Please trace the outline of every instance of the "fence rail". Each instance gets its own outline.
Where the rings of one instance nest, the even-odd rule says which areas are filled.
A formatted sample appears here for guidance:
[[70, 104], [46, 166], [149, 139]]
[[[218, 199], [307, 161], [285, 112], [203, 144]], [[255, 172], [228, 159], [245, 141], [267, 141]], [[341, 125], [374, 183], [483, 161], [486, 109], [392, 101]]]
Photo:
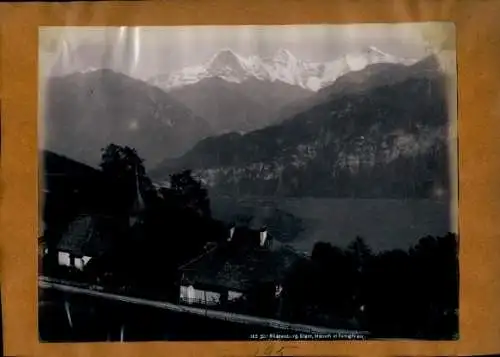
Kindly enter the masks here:
[[71, 282], [64, 282], [59, 279], [55, 279], [41, 276], [38, 281], [39, 287], [43, 289], [51, 289], [74, 294], [79, 294], [116, 301], [168, 310], [176, 312], [185, 313], [241, 324], [245, 324], [258, 325], [266, 327], [270, 327], [277, 330], [291, 332], [298, 332], [308, 334], [330, 335], [345, 339], [360, 339], [365, 337], [370, 334], [366, 331], [362, 331], [339, 329], [334, 329], [322, 327], [299, 324], [293, 324], [278, 320], [247, 315], [224, 311], [218, 311], [213, 309], [179, 305], [163, 301], [157, 301], [105, 292], [103, 288], [99, 288], [95, 287], [91, 289], [80, 284], [76, 285]]

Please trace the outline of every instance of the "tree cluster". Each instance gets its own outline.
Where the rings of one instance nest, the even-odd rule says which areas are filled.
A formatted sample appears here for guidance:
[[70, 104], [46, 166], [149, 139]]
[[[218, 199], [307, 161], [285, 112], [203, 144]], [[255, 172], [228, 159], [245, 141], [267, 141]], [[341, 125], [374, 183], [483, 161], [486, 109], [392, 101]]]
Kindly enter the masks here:
[[456, 235], [450, 233], [441, 237], [426, 236], [407, 251], [401, 250], [384, 251], [374, 254], [360, 236], [345, 249], [321, 242], [316, 244], [310, 258], [301, 261], [293, 267], [288, 276], [284, 291], [282, 317], [290, 320], [305, 321], [318, 324], [362, 329], [370, 332], [373, 337], [385, 338], [389, 337], [439, 339], [456, 338], [458, 329], [458, 248]]
[[[131, 293], [136, 292], [157, 297], [177, 297], [178, 293], [177, 280], [177, 267], [203, 252], [207, 242], [218, 241], [225, 233], [223, 223], [212, 219], [207, 191], [198, 180], [193, 177], [190, 171], [184, 171], [171, 176], [169, 187], [156, 188], [147, 175], [142, 159], [133, 148], [110, 144], [102, 152], [101, 170], [104, 178], [101, 182], [103, 187], [95, 187], [100, 193], [96, 200], [92, 214], [105, 217], [112, 222], [112, 246], [103, 255], [91, 260], [83, 273], [72, 277], [99, 283], [115, 288], [126, 289]], [[57, 265], [53, 259], [46, 259], [45, 274], [49, 274]], [[137, 205], [139, 194], [142, 202], [142, 207], [137, 211]], [[132, 214], [136, 218], [132, 224], [130, 218]]]
[[[114, 263], [110, 268], [114, 273], [115, 282], [131, 286], [141, 292], [173, 298], [178, 296], [177, 278], [177, 267], [202, 253], [207, 243], [220, 240], [224, 236], [224, 225], [212, 218], [207, 191], [189, 170], [184, 171], [171, 175], [168, 187], [154, 188], [147, 176], [140, 160], [134, 151], [127, 150], [124, 156], [107, 156], [108, 147], [103, 156], [103, 171], [108, 173], [108, 168], [118, 167], [119, 170], [109, 172], [112, 177], [123, 177], [124, 186], [116, 188], [127, 193], [124, 197], [135, 197], [133, 180], [127, 179], [127, 174], [134, 165], [139, 165], [140, 183], [140, 190], [143, 194], [145, 206], [140, 215], [139, 223], [129, 229], [117, 249], [112, 250], [117, 259], [108, 260]], [[128, 200], [123, 204], [129, 208], [133, 200]], [[116, 163], [104, 164], [108, 157]], [[118, 208], [115, 212], [121, 212]]]

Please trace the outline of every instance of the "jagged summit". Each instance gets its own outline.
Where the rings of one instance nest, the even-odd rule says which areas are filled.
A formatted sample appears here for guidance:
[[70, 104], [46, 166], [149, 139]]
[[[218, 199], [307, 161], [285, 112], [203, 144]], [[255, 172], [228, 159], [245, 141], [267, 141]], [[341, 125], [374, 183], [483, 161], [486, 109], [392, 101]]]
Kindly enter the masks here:
[[290, 61], [296, 61], [296, 57], [288, 50], [283, 48], [279, 48], [274, 54], [272, 58], [273, 61], [281, 63], [287, 63]]
[[228, 65], [239, 65], [239, 57], [235, 52], [228, 48], [226, 48], [218, 52], [211, 58], [209, 62], [209, 66]]
[[210, 61], [206, 69], [206, 73], [211, 77], [221, 77], [229, 81], [234, 82], [238, 82], [245, 77], [247, 72], [244, 67], [242, 62], [239, 56], [229, 49], [224, 49], [216, 54]]

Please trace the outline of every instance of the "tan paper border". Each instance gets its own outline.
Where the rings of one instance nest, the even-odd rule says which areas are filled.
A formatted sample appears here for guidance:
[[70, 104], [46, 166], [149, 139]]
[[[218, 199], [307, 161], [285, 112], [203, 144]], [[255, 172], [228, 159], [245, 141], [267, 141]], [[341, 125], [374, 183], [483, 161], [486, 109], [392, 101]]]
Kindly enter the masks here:
[[[129, 2], [48, 4], [1, 4], [0, 9], [3, 18], [2, 39], [2, 198], [0, 216], [2, 299], [4, 311], [4, 342], [6, 355], [65, 357], [70, 356], [203, 356], [298, 355], [302, 356], [353, 355], [410, 355], [443, 356], [500, 353], [500, 281], [497, 266], [500, 243], [498, 225], [500, 218], [500, 1], [488, 0], [439, 1], [385, 0], [290, 0], [214, 1], [180, 0], [167, 2]], [[282, 24], [370, 22], [412, 22], [416, 21], [454, 21], [457, 27], [457, 44], [459, 76], [459, 184], [461, 251], [461, 281], [460, 342], [341, 342], [301, 343], [291, 342], [259, 343], [255, 342], [171, 343], [166, 342], [119, 344], [98, 343], [92, 344], [39, 344], [37, 333], [36, 283], [37, 189], [37, 81], [38, 25], [175, 25], [198, 24]]]

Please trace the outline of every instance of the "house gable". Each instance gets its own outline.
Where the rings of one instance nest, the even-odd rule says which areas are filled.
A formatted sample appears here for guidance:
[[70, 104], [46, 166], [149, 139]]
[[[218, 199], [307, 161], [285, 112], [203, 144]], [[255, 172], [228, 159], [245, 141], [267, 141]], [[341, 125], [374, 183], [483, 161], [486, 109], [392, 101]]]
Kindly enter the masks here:
[[58, 263], [62, 266], [74, 267], [81, 270], [88, 264], [91, 259], [101, 256], [112, 246], [114, 238], [112, 221], [106, 217], [86, 215], [81, 215], [71, 222], [67, 229], [63, 234], [57, 246]]

